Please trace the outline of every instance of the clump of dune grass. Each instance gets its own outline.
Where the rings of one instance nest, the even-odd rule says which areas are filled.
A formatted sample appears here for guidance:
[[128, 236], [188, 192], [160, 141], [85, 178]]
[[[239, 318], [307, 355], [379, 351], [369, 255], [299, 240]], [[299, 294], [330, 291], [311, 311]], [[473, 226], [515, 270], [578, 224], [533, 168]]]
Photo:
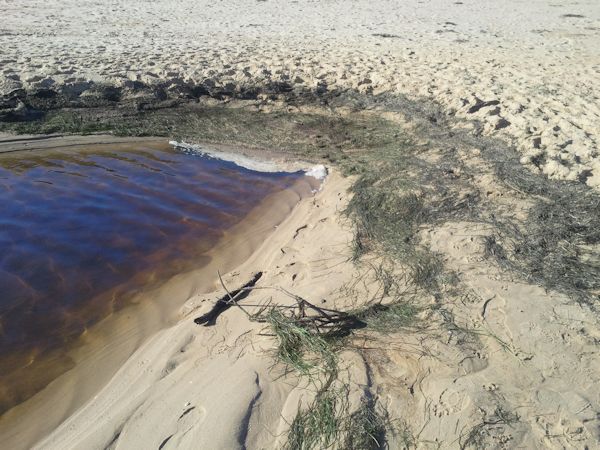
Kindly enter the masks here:
[[376, 408], [375, 402], [364, 399], [358, 409], [347, 418], [347, 425], [345, 428], [344, 443], [341, 448], [352, 450], [374, 450], [384, 448], [386, 443], [386, 432], [392, 429], [393, 427], [388, 418], [386, 413], [379, 412]]
[[277, 340], [277, 357], [282, 363], [303, 375], [310, 375], [316, 372], [330, 373], [336, 370], [337, 364], [337, 356], [333, 339], [312, 329], [285, 315], [278, 308], [270, 308], [266, 315], [266, 320]]
[[495, 258], [500, 265], [518, 273], [525, 279], [550, 289], [565, 293], [577, 299], [588, 302], [600, 298], [600, 213], [600, 196], [580, 186], [561, 182], [562, 187], [561, 191], [553, 187], [546, 188], [543, 195], [528, 212], [528, 220], [521, 226], [511, 226], [505, 223], [497, 223], [498, 233], [486, 240], [486, 255]]
[[[317, 389], [316, 398], [306, 408], [301, 407], [290, 425], [285, 446], [286, 449], [303, 450], [334, 448], [363, 450], [384, 448], [386, 431], [391, 430], [391, 424], [384, 412], [377, 411], [375, 401], [364, 399], [356, 410], [352, 412], [348, 399], [348, 386], [337, 379], [338, 371], [338, 361], [337, 352], [342, 346], [342, 335], [337, 328], [333, 331], [313, 326], [307, 317], [292, 313], [285, 314], [281, 309], [274, 306], [265, 311], [266, 320], [277, 341], [276, 353], [278, 360], [301, 375], [307, 377]], [[374, 306], [357, 313], [343, 313], [353, 319], [346, 322], [347, 326], [357, 323], [364, 323], [369, 328], [379, 331], [397, 331], [403, 327], [415, 322], [417, 308], [410, 305], [395, 304], [388, 306]]]
[[409, 301], [399, 302], [386, 305], [380, 304], [376, 304], [368, 307], [357, 315], [366, 322], [368, 329], [379, 332], [386, 333], [391, 333], [396, 332], [410, 328], [415, 328], [420, 323], [417, 316], [422, 309], [415, 304]]
[[346, 389], [329, 389], [318, 394], [314, 402], [310, 404], [308, 408], [300, 410], [291, 424], [286, 443], [284, 449], [289, 450], [314, 450], [332, 448], [347, 450], [373, 450], [385, 448], [386, 442], [385, 436], [387, 431], [394, 428], [386, 414], [377, 411], [374, 401], [363, 400], [354, 412], [350, 413]]
[[285, 447], [284, 448], [288, 450], [309, 450], [330, 448], [337, 440], [341, 431], [343, 418], [341, 415], [345, 409], [345, 398], [339, 392], [331, 390], [327, 390], [318, 394], [314, 402], [307, 408], [299, 411], [290, 426]]
[[[380, 136], [392, 136], [390, 123], [378, 122], [377, 131], [371, 133], [376, 149], [370, 148], [356, 159], [362, 166], [354, 172], [362, 176], [352, 189], [355, 199], [348, 209], [356, 223], [355, 258], [378, 245], [404, 263], [413, 259], [416, 241], [414, 231], [421, 225], [434, 225], [448, 219], [479, 222], [493, 225], [497, 231], [487, 242], [487, 254], [501, 265], [525, 280], [591, 304], [596, 304], [600, 297], [600, 195], [584, 184], [592, 171], [583, 171], [575, 182], [550, 180], [540, 171], [536, 172], [520, 164], [520, 155], [511, 144], [481, 134], [482, 128], [475, 120], [467, 128], [455, 127], [458, 121], [432, 102], [416, 102], [401, 96], [393, 95], [365, 97], [349, 91], [331, 103], [354, 104], [357, 110], [375, 107], [389, 111], [398, 111], [410, 119], [412, 128], [427, 147], [436, 148], [438, 158], [435, 164], [420, 158], [423, 149], [402, 137], [384, 139]], [[529, 203], [526, 221], [516, 218], [513, 210], [494, 203], [481, 201], [481, 188], [472, 182], [474, 177], [491, 172], [513, 197], [522, 197]], [[478, 151], [484, 164], [480, 166], [469, 165], [466, 169], [458, 154], [461, 149]], [[426, 276], [424, 286], [437, 287], [429, 281], [437, 277]], [[543, 158], [533, 164], [541, 168], [544, 163]]]
[[436, 294], [440, 292], [447, 281], [440, 256], [421, 245], [419, 232], [425, 226], [436, 226], [448, 220], [476, 218], [480, 195], [468, 187], [468, 179], [456, 175], [461, 172], [460, 162], [450, 155], [447, 160], [428, 161], [426, 149], [407, 138], [392, 135], [393, 124], [378, 122], [379, 128], [375, 134], [377, 146], [364, 154], [361, 160], [362, 166], [358, 178], [351, 188], [352, 197], [345, 211], [346, 215], [354, 222], [356, 231], [353, 246], [353, 259], [357, 262], [364, 253], [373, 252], [388, 257], [404, 269], [412, 284], [425, 292]]
[[[578, 300], [592, 304], [600, 299], [600, 216], [600, 195], [583, 183], [591, 173], [584, 171], [578, 181], [565, 181], [549, 180], [543, 175], [532, 171], [521, 164], [513, 149], [507, 149], [497, 142], [490, 141], [482, 149], [482, 154], [490, 163], [498, 179], [509, 189], [527, 198], [532, 204], [527, 210], [527, 218], [524, 222], [515, 220], [507, 214], [494, 216], [491, 221], [497, 232], [486, 241], [486, 254], [497, 261], [499, 265], [516, 273], [522, 278], [550, 290], [558, 291]], [[544, 160], [535, 163], [540, 167]]]

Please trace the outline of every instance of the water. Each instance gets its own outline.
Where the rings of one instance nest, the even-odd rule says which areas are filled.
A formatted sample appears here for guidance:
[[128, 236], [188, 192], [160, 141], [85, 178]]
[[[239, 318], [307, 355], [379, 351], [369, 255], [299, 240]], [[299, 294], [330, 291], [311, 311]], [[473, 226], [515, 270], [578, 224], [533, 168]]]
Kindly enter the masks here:
[[251, 171], [223, 161], [180, 153], [168, 146], [143, 148], [122, 150], [88, 149], [76, 152], [65, 149], [42, 154], [30, 153], [0, 158], [0, 413], [31, 395], [32, 385], [28, 389], [17, 386], [30, 372], [43, 369], [44, 356], [73, 343], [87, 328], [125, 305], [135, 292], [167, 279], [173, 275], [202, 265], [205, 252], [222, 236], [224, 230], [238, 222], [266, 196], [293, 183], [302, 174], [266, 173]]

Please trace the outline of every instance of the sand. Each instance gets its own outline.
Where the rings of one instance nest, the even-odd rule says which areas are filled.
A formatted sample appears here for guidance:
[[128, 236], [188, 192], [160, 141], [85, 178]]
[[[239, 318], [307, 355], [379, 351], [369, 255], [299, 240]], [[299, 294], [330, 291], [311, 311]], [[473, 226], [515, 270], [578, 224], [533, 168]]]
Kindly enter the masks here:
[[[470, 120], [473, 133], [498, 137], [516, 145], [525, 166], [552, 179], [578, 181], [600, 190], [598, 146], [600, 107], [596, 86], [600, 85], [600, 3], [593, 0], [560, 3], [543, 0], [487, 2], [477, 1], [312, 1], [240, 0], [234, 4], [201, 1], [101, 2], [65, 0], [60, 5], [34, 0], [14, 2], [0, 0], [0, 89], [6, 109], [20, 107], [11, 102], [20, 91], [66, 90], [85, 99], [101, 83], [118, 87], [124, 95], [136, 96], [136, 86], [160, 85], [170, 97], [194, 86], [231, 92], [280, 82], [293, 89], [357, 91], [369, 94], [403, 95], [413, 99], [440, 103], [448, 115]], [[422, 332], [391, 336], [363, 359], [357, 352], [345, 355], [357, 395], [376, 394], [397, 422], [408, 424], [420, 448], [460, 448], [480, 438], [498, 448], [597, 448], [600, 441], [600, 364], [597, 350], [600, 322], [596, 311], [567, 297], [518, 280], [485, 257], [484, 240], [494, 230], [467, 222], [451, 222], [419, 231], [423, 239], [461, 278], [474, 295], [446, 307], [461, 322], [480, 332], [477, 342], [458, 330], [448, 331], [436, 322]], [[53, 407], [63, 411], [51, 424], [37, 417], [21, 424], [0, 422], [0, 432], [13, 449], [37, 443], [37, 448], [280, 448], [300, 399], [315, 394], [293, 376], [281, 378], [283, 368], [273, 362], [274, 340], [235, 307], [220, 316], [215, 327], [200, 327], [192, 322], [224, 293], [210, 272], [202, 289], [182, 295], [179, 315], [135, 341], [102, 382], [58, 400]], [[264, 286], [280, 286], [316, 302], [324, 300], [331, 307], [357, 307], [369, 299], [368, 262], [356, 265], [350, 261], [352, 228], [342, 214], [351, 182], [333, 170], [318, 194], [300, 201], [272, 233], [264, 235], [223, 273], [226, 284], [237, 288], [258, 271], [265, 271]], [[479, 180], [489, 199], [525, 215], [521, 200], [503, 190], [491, 174]], [[256, 291], [246, 302], [290, 302], [286, 296]], [[390, 436], [390, 448], [404, 448], [401, 436]], [[464, 156], [465, 163], [477, 163], [477, 151]]]
[[589, 186], [600, 187], [599, 139], [600, 105], [595, 87], [600, 85], [600, 4], [594, 0], [567, 2], [505, 0], [500, 2], [426, 0], [380, 1], [357, 0], [349, 4], [338, 0], [323, 2], [308, 1], [240, 0], [235, 3], [185, 0], [142, 2], [116, 0], [107, 5], [102, 2], [67, 0], [57, 3], [34, 0], [0, 2], [0, 92], [7, 100], [20, 90], [64, 90], [78, 96], [91, 94], [95, 85], [104, 83], [126, 89], [166, 82], [166, 94], [176, 96], [185, 85], [233, 91], [248, 87], [283, 83], [294, 88], [341, 90], [354, 89], [362, 92], [402, 94], [412, 98], [438, 101], [454, 116], [481, 121], [481, 133], [496, 135], [512, 141], [523, 154], [523, 163], [555, 179], [584, 180]]

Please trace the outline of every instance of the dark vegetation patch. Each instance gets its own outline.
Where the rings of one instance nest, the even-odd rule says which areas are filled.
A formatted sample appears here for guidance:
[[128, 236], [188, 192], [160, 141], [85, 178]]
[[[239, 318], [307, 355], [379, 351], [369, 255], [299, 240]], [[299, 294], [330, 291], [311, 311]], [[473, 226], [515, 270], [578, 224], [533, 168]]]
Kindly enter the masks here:
[[371, 35], [375, 37], [388, 38], [400, 38], [400, 36], [395, 34], [385, 33], [375, 33]]
[[[360, 231], [362, 223], [366, 237], [377, 236], [377, 242], [385, 242], [385, 247], [400, 256], [407, 251], [405, 244], [411, 241], [410, 224], [434, 224], [451, 219], [475, 221], [493, 225], [495, 229], [493, 250], [488, 252], [499, 264], [516, 273], [523, 279], [595, 306], [600, 297], [600, 195], [581, 182], [555, 181], [530, 171], [519, 162], [519, 155], [515, 149], [496, 139], [479, 136], [473, 132], [450, 127], [452, 119], [430, 104], [413, 102], [400, 98], [381, 97], [362, 101], [362, 108], [378, 107], [383, 110], [400, 112], [411, 119], [416, 129], [415, 134], [427, 142], [422, 151], [428, 147], [438, 148], [439, 159], [434, 164], [412, 160], [398, 161], [390, 172], [394, 173], [393, 182], [379, 183], [364, 177], [353, 187], [358, 202], [364, 204], [356, 219]], [[530, 203], [526, 220], [518, 220], [512, 210], [481, 199], [482, 194], [472, 180], [490, 169], [507, 192]], [[459, 149], [478, 149], [487, 166], [482, 168], [470, 167], [466, 170], [456, 155]], [[419, 186], [416, 195], [406, 183], [412, 179]], [[385, 180], [385, 172], [378, 169], [372, 177]], [[383, 198], [377, 186], [391, 186]], [[402, 230], [389, 229], [390, 224], [403, 223]], [[399, 214], [410, 204], [410, 215]], [[367, 206], [369, 202], [380, 207], [371, 209]]]
[[286, 315], [278, 309], [274, 308], [268, 311], [266, 319], [278, 342], [277, 353], [277, 358], [287, 366], [304, 375], [312, 375], [316, 372], [324, 372], [326, 377], [335, 376], [337, 368], [336, 339], [314, 328], [301, 323]]
[[287, 442], [284, 448], [288, 450], [339, 448], [347, 450], [373, 450], [386, 448], [385, 432], [395, 426], [387, 419], [387, 415], [378, 411], [372, 402], [364, 400], [353, 414], [347, 415], [347, 395], [345, 391], [329, 390], [319, 394], [311, 406], [299, 412], [291, 424]]

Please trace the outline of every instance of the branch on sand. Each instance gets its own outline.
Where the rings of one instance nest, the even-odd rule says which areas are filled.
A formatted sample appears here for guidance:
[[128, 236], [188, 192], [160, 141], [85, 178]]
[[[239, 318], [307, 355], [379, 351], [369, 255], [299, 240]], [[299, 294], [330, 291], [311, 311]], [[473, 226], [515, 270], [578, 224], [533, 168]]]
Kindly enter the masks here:
[[[351, 330], [365, 327], [366, 323], [359, 319], [356, 315], [317, 306], [303, 298], [283, 288], [275, 286], [256, 286], [262, 276], [263, 272], [257, 272], [248, 282], [238, 289], [230, 291], [224, 283], [220, 274], [218, 274], [220, 282], [226, 294], [220, 298], [209, 312], [195, 319], [194, 322], [199, 325], [210, 326], [215, 324], [217, 317], [232, 306], [238, 307], [252, 320], [262, 322], [268, 322], [268, 315], [264, 314], [266, 309], [273, 310], [286, 310], [290, 312], [288, 319], [292, 321], [298, 326], [313, 330], [317, 333], [330, 336], [340, 337], [348, 335]], [[297, 303], [293, 305], [262, 305], [257, 313], [250, 314], [239, 302], [247, 297], [254, 290], [273, 290], [281, 293], [293, 299]]]

